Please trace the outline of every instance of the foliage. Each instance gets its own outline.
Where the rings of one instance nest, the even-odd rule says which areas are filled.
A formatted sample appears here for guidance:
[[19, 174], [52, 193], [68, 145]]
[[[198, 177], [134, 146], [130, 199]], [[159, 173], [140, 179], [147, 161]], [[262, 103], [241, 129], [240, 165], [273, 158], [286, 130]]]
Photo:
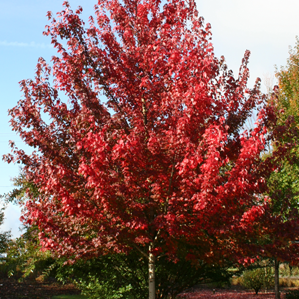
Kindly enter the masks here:
[[[299, 148], [297, 144], [298, 135], [290, 133], [298, 130], [299, 112], [298, 82], [299, 74], [298, 64], [299, 58], [299, 44], [298, 39], [295, 48], [290, 51], [290, 55], [286, 67], [281, 67], [281, 69], [276, 71], [279, 86], [275, 86], [269, 98], [269, 103], [276, 111], [277, 123], [282, 131], [280, 138], [273, 138], [272, 149], [274, 150], [283, 144], [288, 144], [290, 151], [280, 163], [280, 166], [271, 175], [267, 180], [267, 184], [268, 188], [267, 193], [271, 199], [270, 207], [274, 225], [273, 229], [277, 232], [267, 239], [264, 250], [266, 256], [277, 258], [281, 261], [288, 261], [292, 263], [297, 263], [298, 250], [296, 245], [298, 224], [299, 190], [298, 180], [299, 170]], [[280, 225], [282, 223], [289, 225], [289, 229]], [[275, 242], [278, 246], [272, 246]], [[285, 127], [289, 127], [288, 131]], [[285, 242], [288, 238], [289, 242]]]
[[[132, 298], [137, 299], [145, 298], [147, 293], [147, 261], [145, 257], [134, 251], [128, 254], [115, 254], [99, 257], [95, 259], [85, 261], [80, 259], [74, 265], [63, 265], [64, 261], [62, 259], [57, 269], [57, 276], [58, 280], [65, 283], [69, 281], [75, 282], [79, 289], [83, 290], [87, 297], [92, 296], [103, 296], [107, 298], [123, 295], [127, 293], [127, 289], [130, 289], [130, 294]], [[199, 283], [213, 281], [215, 282], [228, 281], [233, 274], [228, 271], [228, 265], [224, 267], [208, 265], [202, 263], [195, 265], [181, 257], [177, 263], [172, 262], [164, 256], [157, 260], [156, 265], [156, 286], [157, 291], [156, 298], [159, 299], [171, 297], [174, 298], [183, 291]]]
[[294, 125], [297, 126], [299, 122], [299, 82], [298, 78], [299, 72], [299, 65], [298, 67], [299, 59], [299, 39], [297, 38], [295, 47], [289, 51], [289, 56], [286, 66], [276, 70], [276, 76], [278, 80], [278, 89], [276, 89], [276, 102], [277, 106], [280, 110], [280, 120], [283, 122], [287, 120], [291, 116], [295, 119]]
[[[52, 274], [51, 267], [54, 262], [49, 251], [41, 251], [41, 246], [39, 245], [38, 234], [38, 230], [36, 226], [28, 226], [28, 225], [23, 228], [24, 233], [19, 237], [15, 239], [11, 239], [6, 243], [7, 257], [4, 262], [0, 267], [1, 275], [5, 277], [13, 277], [21, 281], [27, 278], [34, 278], [42, 281]], [[15, 187], [11, 192], [0, 196], [5, 200], [6, 203], [13, 203], [21, 206], [28, 200], [27, 191], [30, 190], [31, 194], [35, 194], [37, 197], [38, 192], [35, 186], [31, 183], [27, 181], [23, 171], [21, 169], [20, 174], [12, 180]]]
[[[297, 38], [296, 46], [288, 52], [290, 55], [287, 62], [287, 66], [275, 71], [279, 86], [275, 87], [270, 99], [270, 101], [277, 111], [278, 122], [282, 125], [290, 124], [294, 130], [299, 127], [299, 69], [298, 65], [299, 59], [299, 41]], [[280, 200], [274, 201], [274, 210], [278, 212], [282, 210], [288, 212], [293, 208], [298, 208], [299, 190], [297, 179], [299, 172], [299, 149], [297, 143], [292, 143], [293, 147], [291, 152], [284, 160], [283, 167], [279, 172], [273, 173], [269, 182], [270, 184], [270, 193], [280, 192], [279, 193], [276, 198], [284, 198], [284, 201]], [[282, 135], [283, 138], [275, 141], [274, 146], [279, 142], [284, 143], [290, 142], [294, 136], [290, 136], [288, 131]], [[283, 201], [285, 206], [288, 205], [289, 208], [283, 207]]]
[[[11, 237], [11, 233], [9, 232], [1, 232], [0, 235], [0, 253], [5, 253], [7, 248], [7, 245]], [[3, 223], [5, 214], [4, 216], [5, 205], [1, 208], [0, 209], [0, 227]], [[0, 258], [0, 262], [1, 264], [1, 260]]]
[[273, 268], [269, 267], [265, 267], [264, 270], [264, 279], [263, 277], [264, 283], [264, 287], [267, 291], [268, 290], [274, 286], [274, 273]]
[[[289, 121], [295, 129], [299, 127], [299, 69], [298, 65], [299, 59], [299, 41], [297, 38], [296, 46], [289, 52], [290, 56], [289, 56], [286, 67], [281, 67], [280, 71], [276, 70], [276, 76], [278, 79], [279, 88], [276, 87], [271, 99], [273, 103], [278, 111], [279, 122], [284, 125]], [[298, 208], [299, 190], [297, 179], [299, 172], [299, 150], [298, 146], [294, 146], [292, 150], [292, 155], [285, 159], [283, 169], [278, 173], [273, 175], [274, 180], [273, 185], [278, 183], [277, 190], [281, 188], [281, 192], [280, 196], [288, 194], [291, 200], [287, 201], [291, 207], [295, 207]], [[289, 142], [290, 137], [286, 133], [282, 142]]]
[[13, 178], [12, 179], [12, 183], [14, 187], [13, 190], [5, 194], [1, 195], [1, 196], [5, 201], [7, 203], [11, 203], [16, 204], [21, 206], [29, 199], [27, 195], [27, 194], [30, 190], [31, 195], [37, 198], [40, 195], [36, 186], [31, 182], [26, 179], [26, 175], [23, 169], [21, 167], [19, 175]]
[[273, 286], [274, 282], [273, 273], [272, 269], [270, 267], [266, 267], [264, 268], [260, 268], [249, 270], [244, 271], [241, 282], [243, 286], [249, 289], [253, 289], [256, 293], [257, 294], [263, 288], [269, 289], [269, 287]]
[[285, 277], [290, 276], [299, 276], [299, 267], [297, 266], [293, 266], [289, 263], [283, 263], [285, 264], [281, 264], [280, 269], [281, 275]]
[[1, 266], [1, 274], [9, 277], [13, 277], [22, 281], [26, 278], [35, 279], [42, 281], [51, 274], [49, 268], [53, 263], [54, 261], [51, 255], [50, 251], [42, 251], [37, 238], [36, 231], [36, 227], [28, 227], [24, 233], [24, 234], [14, 240], [10, 240], [7, 247], [7, 257], [5, 262]]
[[[6, 253], [7, 251], [8, 245], [10, 241], [11, 237], [11, 233], [9, 232], [1, 232], [0, 235], [0, 253]], [[0, 278], [4, 276], [6, 276], [7, 272], [5, 268], [6, 268], [6, 262], [7, 258], [4, 258], [0, 257]], [[4, 213], [5, 207], [2, 207], [0, 210], [0, 227], [3, 223], [5, 214], [4, 216]]]
[[292, 164], [286, 159], [283, 164], [279, 172], [274, 172], [271, 176], [268, 181], [269, 190], [269, 194], [273, 200], [272, 210], [276, 213], [283, 213], [285, 219], [290, 216], [294, 208], [298, 210], [299, 196], [298, 178], [299, 172], [299, 165], [294, 163]]
[[[198, 16], [195, 1], [170, 0], [165, 3], [157, 0], [135, 0], [131, 1], [99, 0], [95, 8], [96, 20], [90, 16], [88, 29], [80, 18], [81, 6], [74, 12], [66, 0], [63, 9], [55, 19], [49, 11], [48, 16], [52, 23], [45, 29], [59, 55], [52, 58], [52, 68], [40, 57], [34, 80], [23, 80], [20, 84], [24, 96], [10, 112], [12, 127], [28, 145], [37, 150], [29, 155], [11, 142], [12, 152], [4, 157], [5, 161], [22, 163], [26, 181], [36, 188], [37, 193], [27, 188], [29, 198], [23, 218], [24, 223], [38, 226], [40, 245], [59, 256], [65, 256], [72, 261], [82, 258], [98, 257], [110, 253], [127, 253], [136, 249], [148, 257], [150, 285], [154, 284], [155, 261], [165, 254], [176, 262], [178, 245], [183, 242], [192, 246], [185, 259], [208, 262], [243, 259], [257, 251], [255, 239], [264, 234], [276, 234], [265, 223], [272, 224], [267, 199], [262, 195], [267, 189], [266, 180], [283, 155], [287, 154], [288, 146], [276, 147], [273, 157], [261, 159], [261, 155], [272, 136], [280, 136], [279, 128], [269, 132], [276, 122], [272, 107], [263, 107], [265, 98], [260, 92], [259, 79], [252, 90], [247, 89], [249, 51], [245, 52], [237, 79], [227, 67], [223, 57], [216, 59], [211, 42], [211, 26]], [[242, 127], [255, 109], [260, 109], [256, 126], [252, 131], [242, 133]], [[68, 98], [67, 104], [60, 99], [62, 93]], [[280, 221], [276, 221], [277, 225], [285, 225]]]
[[103, 256], [96, 259], [88, 260], [79, 260], [75, 263], [71, 265], [69, 264], [65, 264], [65, 259], [56, 260], [56, 276], [58, 280], [63, 283], [70, 282], [70, 281], [76, 284], [88, 297], [95, 298], [118, 298], [127, 293], [131, 289], [130, 282], [134, 285], [133, 294], [139, 294], [140, 298], [144, 298], [147, 291], [146, 288], [146, 282], [141, 281], [142, 279], [139, 274], [139, 267], [135, 268], [133, 264], [128, 266], [127, 262], [129, 261], [125, 255], [121, 254], [114, 254], [116, 255]]
[[79, 286], [82, 291], [82, 294], [86, 296], [91, 299], [106, 299], [104, 298], [110, 299], [129, 298], [129, 297], [133, 298], [134, 297], [130, 296], [130, 291], [132, 290], [132, 286], [131, 285], [125, 286], [127, 287], [122, 287], [117, 290], [115, 290], [111, 288], [111, 284], [108, 282], [99, 282], [99, 279], [93, 276], [88, 276], [86, 281], [84, 280], [79, 280], [78, 283]]

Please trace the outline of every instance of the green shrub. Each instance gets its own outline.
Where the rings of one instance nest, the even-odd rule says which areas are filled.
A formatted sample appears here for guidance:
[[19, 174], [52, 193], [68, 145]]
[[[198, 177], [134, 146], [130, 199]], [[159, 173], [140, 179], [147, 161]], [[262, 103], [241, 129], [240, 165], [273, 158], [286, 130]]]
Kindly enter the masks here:
[[[110, 298], [143, 299], [148, 297], [148, 260], [136, 251], [133, 251], [127, 254], [111, 254], [88, 260], [78, 260], [73, 264], [64, 265], [64, 260], [60, 260], [61, 266], [57, 265], [56, 274], [56, 278], [61, 282], [74, 282], [79, 289], [89, 298]], [[225, 267], [221, 268], [215, 265], [209, 265], [199, 262], [195, 265], [182, 257], [175, 263], [168, 259], [166, 255], [156, 259], [156, 297], [160, 299], [174, 298], [181, 292], [202, 282], [215, 282], [219, 283], [224, 280], [227, 283], [232, 275]]]
[[111, 288], [112, 283], [108, 281], [106, 282], [101, 281], [97, 278], [91, 275], [89, 275], [86, 280], [80, 279], [77, 283], [81, 290], [81, 294], [86, 296], [87, 298], [92, 299], [114, 299], [129, 298], [130, 291], [132, 290], [132, 286], [130, 285], [116, 289]]
[[[143, 268], [142, 260], [139, 260], [136, 256], [120, 254], [111, 254], [88, 260], [78, 260], [73, 264], [64, 264], [65, 260], [61, 259], [56, 261], [56, 276], [57, 280], [63, 283], [72, 282], [78, 287], [87, 298], [107, 298], [111, 299], [128, 298], [128, 292], [135, 299], [141, 299], [146, 298], [147, 290], [147, 282], [141, 277]], [[135, 264], [139, 262], [139, 268]]]
[[274, 280], [271, 268], [267, 267], [263, 268], [260, 268], [252, 270], [246, 270], [243, 274], [243, 276], [241, 280], [241, 283], [245, 288], [254, 290], [256, 294], [263, 288], [269, 289], [274, 283]]

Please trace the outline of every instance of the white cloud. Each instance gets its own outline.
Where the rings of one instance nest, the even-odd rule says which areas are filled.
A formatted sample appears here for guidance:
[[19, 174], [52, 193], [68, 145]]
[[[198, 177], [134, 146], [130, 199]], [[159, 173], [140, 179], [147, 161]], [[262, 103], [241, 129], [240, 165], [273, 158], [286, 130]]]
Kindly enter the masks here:
[[25, 47], [42, 48], [48, 48], [52, 46], [50, 44], [38, 43], [33, 42], [29, 43], [21, 42], [14, 42], [0, 41], [0, 46], [4, 46], [21, 47]]

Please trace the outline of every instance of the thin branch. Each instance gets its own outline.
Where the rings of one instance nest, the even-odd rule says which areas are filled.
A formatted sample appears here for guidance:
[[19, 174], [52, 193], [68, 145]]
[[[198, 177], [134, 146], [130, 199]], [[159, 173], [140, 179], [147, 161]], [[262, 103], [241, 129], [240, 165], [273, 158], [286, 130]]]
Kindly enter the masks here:
[[149, 259], [149, 256], [144, 252], [135, 244], [134, 243], [132, 244], [134, 248], [138, 250], [142, 255], [148, 259]]

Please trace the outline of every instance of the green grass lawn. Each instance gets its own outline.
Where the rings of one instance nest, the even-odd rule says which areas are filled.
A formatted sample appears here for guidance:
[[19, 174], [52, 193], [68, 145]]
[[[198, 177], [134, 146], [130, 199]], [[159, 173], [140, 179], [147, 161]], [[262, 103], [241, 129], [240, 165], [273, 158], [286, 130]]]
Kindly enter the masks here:
[[86, 299], [88, 298], [82, 295], [58, 295], [60, 296], [55, 296], [51, 298], [53, 299]]

